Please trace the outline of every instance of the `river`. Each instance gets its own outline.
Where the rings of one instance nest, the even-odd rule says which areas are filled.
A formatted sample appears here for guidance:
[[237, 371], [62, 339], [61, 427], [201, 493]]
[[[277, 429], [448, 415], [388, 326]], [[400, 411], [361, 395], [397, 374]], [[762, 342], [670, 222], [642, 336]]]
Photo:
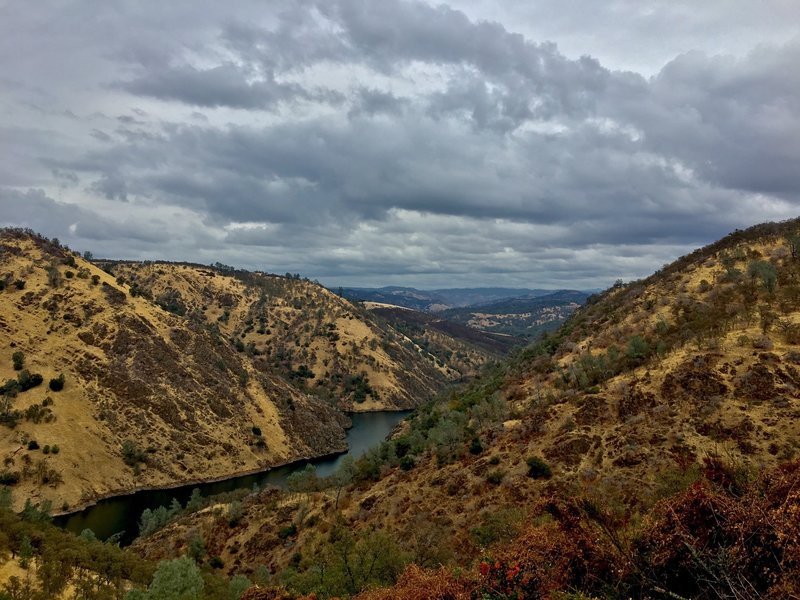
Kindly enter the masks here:
[[372, 447], [383, 441], [392, 430], [410, 411], [394, 412], [351, 413], [352, 426], [347, 432], [348, 451], [338, 455], [300, 461], [254, 474], [237, 477], [209, 483], [188, 485], [167, 489], [145, 490], [126, 495], [104, 499], [82, 511], [56, 517], [54, 523], [76, 534], [88, 528], [92, 530], [98, 538], [104, 540], [121, 532], [120, 544], [129, 545], [138, 533], [138, 523], [143, 510], [169, 505], [174, 497], [184, 506], [194, 489], [198, 488], [204, 497], [244, 488], [251, 489], [255, 486], [273, 485], [283, 487], [288, 476], [294, 472], [305, 468], [308, 463], [316, 466], [318, 476], [323, 477], [333, 473], [345, 456], [359, 457]]

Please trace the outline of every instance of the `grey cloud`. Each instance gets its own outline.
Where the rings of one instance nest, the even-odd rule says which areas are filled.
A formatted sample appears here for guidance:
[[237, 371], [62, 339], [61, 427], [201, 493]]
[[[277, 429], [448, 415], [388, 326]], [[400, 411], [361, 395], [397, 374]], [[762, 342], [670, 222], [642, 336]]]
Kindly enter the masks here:
[[165, 223], [159, 223], [154, 220], [142, 223], [126, 219], [119, 221], [112, 220], [72, 203], [58, 202], [50, 197], [41, 190], [30, 190], [24, 193], [9, 188], [0, 188], [0, 224], [7, 226], [17, 226], [30, 228], [45, 235], [63, 239], [71, 238], [112, 241], [135, 240], [151, 243], [164, 243], [170, 239], [170, 233]]
[[286, 100], [309, 98], [310, 94], [296, 84], [278, 83], [269, 73], [262, 79], [252, 82], [247, 82], [247, 75], [230, 62], [215, 67], [201, 70], [189, 65], [158, 70], [149, 70], [136, 79], [120, 84], [124, 89], [134, 94], [159, 98], [165, 100], [178, 100], [195, 106], [212, 107], [227, 106], [246, 109], [264, 109]]
[[680, 56], [666, 66], [652, 81], [648, 101], [632, 111], [632, 117], [645, 132], [648, 145], [679, 158], [708, 180], [729, 188], [776, 195], [789, 199], [800, 200], [800, 173], [797, 168], [800, 157], [800, 72], [796, 67], [800, 57], [800, 42], [782, 47], [760, 49], [739, 60], [691, 53]]
[[386, 92], [376, 89], [363, 88], [357, 91], [356, 98], [348, 114], [351, 118], [364, 115], [371, 117], [379, 114], [394, 116], [400, 116], [411, 104], [410, 100], [406, 98], [401, 98], [396, 96], [390, 92]]
[[[0, 83], [14, 105], [1, 127], [0, 147], [11, 159], [0, 166], [0, 217], [119, 255], [189, 259], [300, 273], [342, 283], [408, 283], [432, 286], [491, 283], [592, 286], [645, 274], [686, 250], [759, 220], [788, 218], [796, 212], [800, 185], [800, 85], [798, 44], [768, 46], [730, 58], [686, 50], [650, 77], [612, 69], [591, 56], [568, 58], [554, 43], [517, 32], [534, 25], [514, 21], [477, 0], [460, 0], [459, 7], [401, 0], [277, 0], [273, 3], [243, 2], [234, 15], [221, 4], [172, 3], [157, 8], [145, 2], [102, 12], [104, 26], [46, 5], [0, 23], [0, 50], [19, 46], [24, 57]], [[627, 21], [649, 34], [628, 42], [631, 49], [652, 42], [652, 32], [673, 17], [660, 7], [646, 24], [638, 12]], [[57, 17], [65, 17], [71, 28], [40, 41], [48, 51], [40, 55], [35, 36]], [[587, 21], [563, 8], [553, 32]], [[699, 32], [717, 9], [703, 6], [694, 25]], [[625, 16], [606, 8], [598, 13], [604, 24]], [[71, 55], [87, 67], [79, 71], [60, 59]]]

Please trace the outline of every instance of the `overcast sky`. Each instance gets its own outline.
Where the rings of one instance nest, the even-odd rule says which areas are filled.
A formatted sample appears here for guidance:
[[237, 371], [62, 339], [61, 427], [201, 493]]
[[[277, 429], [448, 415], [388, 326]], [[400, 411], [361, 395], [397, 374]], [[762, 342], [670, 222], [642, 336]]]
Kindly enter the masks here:
[[293, 271], [330, 285], [410, 285], [423, 288], [498, 285], [587, 288], [645, 276], [667, 262], [734, 229], [800, 215], [800, 3], [795, 0], [535, 0], [454, 0], [445, 4], [398, 0], [96, 1], [0, 1], [0, 224], [29, 227], [96, 256], [217, 262], [282, 273]]

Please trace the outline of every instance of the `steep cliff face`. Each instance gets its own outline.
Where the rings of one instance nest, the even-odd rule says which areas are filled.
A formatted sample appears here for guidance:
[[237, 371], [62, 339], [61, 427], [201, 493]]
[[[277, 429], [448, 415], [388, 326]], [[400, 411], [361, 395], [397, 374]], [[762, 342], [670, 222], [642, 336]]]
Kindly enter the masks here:
[[74, 506], [107, 495], [141, 487], [174, 485], [188, 481], [223, 477], [296, 459], [345, 449], [344, 427], [348, 420], [338, 410], [273, 373], [260, 369], [212, 328], [169, 312], [121, 284], [111, 275], [63, 248], [29, 232], [6, 230], [0, 239], [0, 380], [6, 382], [1, 406], [0, 447], [3, 479], [14, 484], [17, 503], [29, 496], [35, 500], [51, 499], [56, 509]]

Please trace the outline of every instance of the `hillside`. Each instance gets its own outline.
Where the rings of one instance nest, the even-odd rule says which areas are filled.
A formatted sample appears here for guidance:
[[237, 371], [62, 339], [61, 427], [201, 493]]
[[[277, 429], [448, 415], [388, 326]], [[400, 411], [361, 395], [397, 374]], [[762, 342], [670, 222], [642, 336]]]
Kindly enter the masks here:
[[532, 341], [539, 337], [542, 333], [556, 330], [589, 297], [589, 293], [573, 290], [562, 290], [534, 296], [529, 295], [498, 300], [443, 311], [442, 315], [448, 320], [483, 331], [516, 336]]
[[51, 500], [56, 507], [71, 507], [103, 496], [136, 488], [225, 476], [299, 458], [343, 450], [345, 417], [325, 403], [258, 369], [210, 330], [168, 312], [141, 297], [133, 297], [107, 273], [57, 244], [22, 231], [4, 230], [0, 239], [0, 261], [3, 286], [0, 297], [0, 380], [5, 381], [0, 432], [4, 483], [13, 482], [18, 502], [27, 495], [36, 501]]
[[257, 370], [272, 373], [328, 402], [348, 411], [411, 409], [429, 398], [448, 381], [461, 377], [462, 373], [426, 351], [400, 332], [380, 324], [371, 317], [370, 313], [308, 280], [232, 269], [162, 262], [119, 262], [103, 261], [102, 266], [139, 295], [174, 313], [185, 316], [188, 321], [212, 329], [247, 356]]
[[486, 332], [442, 318], [439, 314], [435, 314], [383, 304], [365, 302], [364, 306], [381, 320], [410, 339], [417, 345], [439, 359], [439, 361], [467, 376], [475, 375], [488, 361], [501, 359], [509, 354], [513, 348], [523, 345], [525, 340], [513, 336]]
[[309, 281], [218, 268], [171, 264], [103, 263], [104, 270], [58, 244], [27, 231], [4, 229], [0, 235], [0, 364], [1, 395], [0, 418], [1, 484], [13, 485], [16, 502], [50, 500], [57, 509], [67, 510], [102, 497], [145, 487], [167, 486], [225, 477], [295, 460], [344, 450], [347, 418], [340, 410], [375, 410], [413, 407], [431, 397], [446, 381], [463, 376], [391, 328], [381, 328], [368, 313]]
[[[789, 597], [800, 588], [797, 538], [773, 527], [796, 528], [798, 468], [786, 463], [797, 458], [800, 447], [800, 235], [800, 220], [736, 232], [669, 265], [645, 280], [619, 285], [591, 299], [559, 331], [457, 393], [449, 393], [422, 408], [394, 438], [330, 482], [305, 476], [288, 494], [268, 489], [245, 500], [243, 518], [232, 527], [210, 512], [193, 514], [139, 544], [139, 552], [154, 559], [182, 551], [187, 529], [202, 533], [210, 552], [219, 555], [230, 572], [260, 573], [264, 582], [307, 592], [354, 593], [368, 585], [394, 583], [407, 562], [416, 564], [400, 583], [427, 581], [446, 597], [471, 597], [465, 589], [492, 589], [493, 580], [526, 598], [543, 597], [556, 590], [641, 597]], [[474, 569], [473, 588], [450, 571], [425, 570], [442, 564]], [[352, 578], [352, 560], [381, 565], [381, 572], [362, 572]], [[410, 594], [408, 586], [365, 597], [388, 598]]]

